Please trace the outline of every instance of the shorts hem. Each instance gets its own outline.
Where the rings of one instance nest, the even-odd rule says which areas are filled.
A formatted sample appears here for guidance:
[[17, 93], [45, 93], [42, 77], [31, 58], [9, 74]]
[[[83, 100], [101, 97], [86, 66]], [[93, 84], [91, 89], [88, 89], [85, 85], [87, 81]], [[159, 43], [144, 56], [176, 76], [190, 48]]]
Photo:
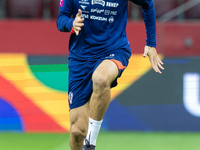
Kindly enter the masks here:
[[71, 108], [69, 104], [69, 111], [76, 108], [83, 106], [86, 104], [87, 104], [88, 100], [87, 102], [79, 105], [77, 105]]

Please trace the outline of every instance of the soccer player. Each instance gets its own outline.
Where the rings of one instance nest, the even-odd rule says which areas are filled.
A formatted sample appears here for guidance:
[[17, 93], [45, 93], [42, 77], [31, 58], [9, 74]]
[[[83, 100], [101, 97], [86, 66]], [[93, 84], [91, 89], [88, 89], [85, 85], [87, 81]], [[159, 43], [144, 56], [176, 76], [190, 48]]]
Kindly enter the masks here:
[[[70, 135], [70, 144], [71, 150], [94, 150], [96, 145], [97, 138], [103, 119], [105, 113], [111, 100], [110, 95], [110, 88], [117, 86], [117, 78], [119, 78], [126, 67], [127, 67], [129, 59], [131, 55], [130, 44], [127, 39], [126, 33], [127, 15], [127, 0], [61, 0], [60, 5], [59, 14], [57, 20], [57, 26], [60, 31], [65, 32], [72, 32], [69, 43], [69, 94], [70, 120], [71, 124]], [[144, 20], [146, 28], [147, 38], [143, 56], [145, 57], [148, 55], [153, 69], [158, 73], [162, 74], [159, 68], [164, 69], [162, 66], [163, 64], [159, 58], [156, 51], [156, 26], [154, 5], [153, 0], [132, 0], [132, 2], [142, 7]]]

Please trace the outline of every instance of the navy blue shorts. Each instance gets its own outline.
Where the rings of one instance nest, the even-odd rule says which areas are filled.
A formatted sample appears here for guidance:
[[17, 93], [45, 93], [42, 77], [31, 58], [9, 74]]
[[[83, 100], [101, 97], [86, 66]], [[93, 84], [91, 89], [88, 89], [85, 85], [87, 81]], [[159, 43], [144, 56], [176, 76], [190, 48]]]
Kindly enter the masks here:
[[70, 109], [76, 108], [82, 106], [87, 103], [90, 99], [93, 89], [92, 77], [93, 73], [95, 70], [103, 60], [107, 59], [111, 60], [117, 64], [119, 71], [118, 77], [115, 79], [111, 85], [111, 88], [116, 86], [117, 84], [117, 78], [119, 78], [124, 70], [127, 66], [131, 55], [130, 53], [122, 52], [123, 53], [118, 52], [117, 53], [113, 53], [107, 56], [108, 57], [103, 57], [97, 61], [87, 61], [82, 63], [78, 65], [70, 66], [69, 69], [69, 80], [68, 97], [69, 105]]

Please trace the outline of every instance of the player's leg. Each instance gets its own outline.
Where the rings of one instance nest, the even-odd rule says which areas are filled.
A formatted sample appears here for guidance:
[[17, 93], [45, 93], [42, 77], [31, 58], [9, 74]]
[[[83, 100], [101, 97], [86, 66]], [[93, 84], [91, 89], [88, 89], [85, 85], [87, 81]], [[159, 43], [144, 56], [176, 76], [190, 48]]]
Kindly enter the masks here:
[[[101, 126], [102, 120], [107, 109], [111, 99], [110, 94], [111, 83], [115, 80], [118, 75], [118, 68], [116, 64], [113, 61], [109, 60], [103, 60], [100, 64], [96, 69], [93, 74], [92, 78], [93, 84], [93, 92], [90, 101], [90, 113], [88, 133], [86, 138], [84, 142], [84, 146], [83, 149], [86, 150], [92, 150], [93, 148], [96, 144], [96, 140]], [[92, 149], [91, 147], [92, 145]]]
[[70, 121], [71, 125], [70, 132], [70, 144], [71, 150], [80, 150], [82, 149], [84, 137], [87, 135], [88, 124], [89, 112], [89, 105], [87, 102], [86, 104], [80, 107], [70, 110]]
[[109, 60], [103, 60], [101, 64], [97, 67], [93, 74], [92, 78], [93, 84], [93, 91], [90, 102], [90, 118], [91, 118], [98, 121], [102, 120], [109, 104], [110, 104], [111, 95], [110, 93], [111, 83], [115, 80], [118, 75], [118, 68], [116, 64], [113, 61]]

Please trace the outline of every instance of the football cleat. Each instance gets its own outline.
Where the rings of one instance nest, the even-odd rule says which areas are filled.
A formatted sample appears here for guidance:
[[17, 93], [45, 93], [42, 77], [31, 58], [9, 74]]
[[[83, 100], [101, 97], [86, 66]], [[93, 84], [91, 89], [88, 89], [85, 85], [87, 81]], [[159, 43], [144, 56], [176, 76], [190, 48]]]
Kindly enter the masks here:
[[88, 145], [90, 146], [86, 145], [83, 145], [82, 150], [95, 150], [95, 146], [93, 145]]
[[94, 145], [90, 145], [90, 143], [86, 138], [85, 141], [86, 145], [83, 145], [82, 150], [95, 150], [95, 146]]

